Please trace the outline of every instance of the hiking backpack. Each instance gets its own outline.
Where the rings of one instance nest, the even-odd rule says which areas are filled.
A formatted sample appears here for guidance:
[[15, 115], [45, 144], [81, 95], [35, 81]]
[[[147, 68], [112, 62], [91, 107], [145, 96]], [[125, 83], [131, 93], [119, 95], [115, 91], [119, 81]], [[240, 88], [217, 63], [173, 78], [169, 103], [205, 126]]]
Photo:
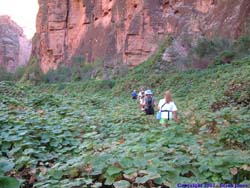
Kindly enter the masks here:
[[146, 114], [149, 115], [154, 114], [153, 101], [153, 97], [150, 97], [146, 99], [146, 103], [145, 110]]

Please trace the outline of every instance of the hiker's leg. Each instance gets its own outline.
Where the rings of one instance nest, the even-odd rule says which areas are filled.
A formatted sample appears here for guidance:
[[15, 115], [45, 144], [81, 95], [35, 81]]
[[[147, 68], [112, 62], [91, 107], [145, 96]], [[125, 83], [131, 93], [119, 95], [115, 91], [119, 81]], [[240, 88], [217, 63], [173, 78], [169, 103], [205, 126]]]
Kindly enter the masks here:
[[165, 127], [169, 127], [171, 125], [169, 124], [165, 124]]
[[161, 126], [168, 127], [170, 126], [168, 119], [162, 118], [161, 117], [160, 122]]
[[168, 119], [161, 118], [159, 122], [160, 122], [160, 125], [165, 127], [167, 123], [166, 120]]

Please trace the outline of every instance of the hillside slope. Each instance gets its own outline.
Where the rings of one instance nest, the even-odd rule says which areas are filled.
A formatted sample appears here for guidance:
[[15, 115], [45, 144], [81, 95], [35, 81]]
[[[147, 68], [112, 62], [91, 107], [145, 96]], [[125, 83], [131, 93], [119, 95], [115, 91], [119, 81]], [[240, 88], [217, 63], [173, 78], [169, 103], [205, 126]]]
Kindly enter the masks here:
[[[156, 72], [154, 61], [149, 61], [137, 67], [126, 76], [113, 82], [107, 81], [93, 81], [72, 83], [46, 84], [34, 87], [18, 85], [4, 82], [0, 83], [0, 95], [2, 99], [0, 103], [0, 137], [1, 149], [0, 156], [5, 176], [1, 176], [0, 180], [14, 181], [6, 176], [12, 176], [26, 180], [23, 186], [28, 187], [34, 186], [39, 188], [50, 187], [123, 187], [156, 187], [162, 185], [162, 187], [174, 187], [178, 184], [199, 184], [211, 183], [211, 186], [222, 183], [249, 185], [250, 175], [250, 116], [249, 112], [250, 104], [250, 58], [240, 60], [234, 61], [230, 64], [219, 65], [203, 70], [178, 71]], [[166, 88], [170, 88], [179, 110], [180, 121], [178, 125], [174, 123], [168, 128], [159, 126], [154, 117], [147, 117], [140, 110], [137, 102], [129, 98], [132, 89], [138, 88], [142, 85], [147, 86], [153, 90], [157, 100], [161, 98]]]

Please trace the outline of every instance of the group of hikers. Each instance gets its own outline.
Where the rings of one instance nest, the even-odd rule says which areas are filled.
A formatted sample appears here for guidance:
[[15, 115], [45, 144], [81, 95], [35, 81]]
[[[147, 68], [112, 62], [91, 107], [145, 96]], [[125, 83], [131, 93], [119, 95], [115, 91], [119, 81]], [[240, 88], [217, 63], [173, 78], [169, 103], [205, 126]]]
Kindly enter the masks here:
[[[167, 127], [169, 126], [171, 121], [174, 120], [178, 124], [177, 108], [173, 100], [172, 99], [171, 92], [168, 90], [167, 90], [163, 99], [160, 100], [158, 104], [157, 109], [158, 110], [156, 118], [159, 120], [160, 124]], [[156, 103], [155, 99], [151, 90], [145, 90], [145, 88], [143, 86], [138, 94], [137, 93], [135, 89], [132, 93], [132, 99], [137, 100], [138, 100], [140, 105], [140, 109], [145, 112], [146, 115], [153, 115], [155, 114], [155, 110], [154, 109], [156, 105]]]

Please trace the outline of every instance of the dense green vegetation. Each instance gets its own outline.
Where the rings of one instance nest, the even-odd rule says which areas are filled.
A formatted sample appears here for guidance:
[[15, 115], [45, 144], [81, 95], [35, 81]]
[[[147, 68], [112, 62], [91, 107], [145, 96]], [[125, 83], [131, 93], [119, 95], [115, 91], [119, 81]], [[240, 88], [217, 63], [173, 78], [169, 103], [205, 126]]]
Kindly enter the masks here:
[[[216, 63], [208, 69], [179, 71], [172, 65], [168, 65], [165, 71], [161, 70], [160, 52], [146, 62], [132, 70], [122, 78], [111, 80], [90, 80], [83, 82], [31, 85], [9, 82], [0, 82], [0, 182], [0, 186], [15, 188], [20, 184], [24, 187], [50, 188], [107, 187], [126, 188], [124, 187], [175, 187], [179, 183], [221, 183], [250, 184], [250, 174], [250, 67], [250, 58], [246, 56], [235, 57], [226, 63]], [[170, 89], [179, 110], [180, 124], [173, 123], [169, 128], [161, 127], [154, 117], [145, 116], [140, 110], [137, 101], [133, 101], [130, 97], [132, 89], [139, 89], [142, 85], [152, 89], [157, 100], [161, 99], [165, 90]]]
[[25, 71], [26, 67], [24, 66], [22, 66], [18, 68], [17, 69], [14, 73], [10, 72], [9, 72], [2, 66], [0, 66], [0, 81], [19, 81], [22, 77]]

